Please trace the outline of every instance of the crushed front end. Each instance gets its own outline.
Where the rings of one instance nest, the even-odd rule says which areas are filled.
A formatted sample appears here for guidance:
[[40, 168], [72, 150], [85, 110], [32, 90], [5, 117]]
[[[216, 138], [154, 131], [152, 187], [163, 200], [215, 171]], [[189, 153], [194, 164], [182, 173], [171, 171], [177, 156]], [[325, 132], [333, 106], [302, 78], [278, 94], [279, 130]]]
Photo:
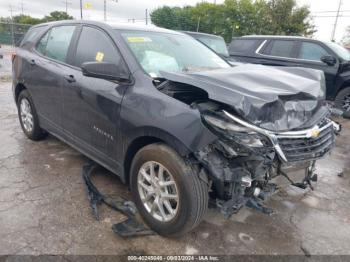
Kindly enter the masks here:
[[[227, 217], [239, 211], [244, 205], [268, 214], [273, 211], [261, 203], [276, 190], [276, 185], [270, 181], [278, 175], [285, 176], [292, 185], [304, 188], [308, 186], [312, 187], [311, 181], [317, 181], [317, 176], [315, 172], [315, 161], [329, 153], [335, 144], [335, 135], [340, 132], [340, 126], [336, 123], [329, 119], [329, 114], [324, 115], [315, 122], [312, 127], [280, 132], [268, 130], [249, 123], [234, 115], [232, 111], [214, 102], [206, 102], [196, 104], [201, 113], [203, 123], [219, 138], [214, 142], [201, 150], [194, 153], [196, 160], [203, 166], [211, 181], [211, 198], [216, 206], [220, 208], [222, 213]], [[306, 172], [303, 180], [296, 182], [288, 174], [290, 170], [302, 170]]]
[[[272, 179], [280, 175], [284, 176], [292, 184], [301, 188], [312, 187], [311, 181], [317, 180], [315, 173], [315, 161], [326, 155], [335, 146], [335, 136], [340, 130], [340, 126], [330, 119], [331, 111], [325, 102], [325, 79], [323, 71], [296, 67], [272, 67], [249, 64], [245, 64], [230, 68], [186, 73], [162, 72], [165, 81], [159, 90], [181, 101], [185, 101], [194, 109], [199, 111], [202, 122], [218, 139], [193, 153], [195, 160], [207, 174], [211, 183], [211, 198], [227, 217], [246, 205], [268, 214], [272, 211], [262, 205], [262, 201], [275, 191], [276, 185], [272, 183]], [[304, 170], [305, 175], [302, 181], [296, 182], [291, 170]]]

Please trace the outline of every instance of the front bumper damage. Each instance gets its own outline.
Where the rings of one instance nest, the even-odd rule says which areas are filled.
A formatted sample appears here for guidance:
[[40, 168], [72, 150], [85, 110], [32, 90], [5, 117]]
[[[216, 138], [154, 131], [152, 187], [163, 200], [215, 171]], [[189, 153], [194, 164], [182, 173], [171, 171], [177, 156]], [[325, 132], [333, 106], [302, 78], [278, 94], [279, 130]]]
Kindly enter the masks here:
[[[223, 109], [222, 111], [224, 115], [236, 123], [248, 128], [265, 137], [270, 142], [262, 147], [252, 147], [248, 145], [243, 145], [234, 135], [223, 132], [218, 129], [212, 131], [219, 136], [216, 141], [201, 150], [194, 153], [194, 157], [205, 170], [212, 184], [210, 193], [213, 204], [221, 210], [225, 217], [229, 217], [233, 214], [237, 213], [243, 206], [246, 206], [267, 214], [273, 213], [271, 209], [264, 206], [262, 202], [276, 191], [277, 185], [271, 182], [272, 179], [280, 175], [285, 177], [292, 185], [305, 189], [309, 187], [313, 190], [312, 182], [318, 181], [315, 172], [315, 161], [325, 156], [335, 146], [335, 135], [339, 133], [341, 128], [340, 125], [327, 118], [325, 118], [317, 124], [311, 128], [302, 130], [283, 132], [273, 132], [250, 124], [238, 118]], [[305, 174], [304, 179], [299, 182], [295, 182], [288, 174], [290, 169], [297, 170], [304, 170]], [[211, 130], [214, 127], [208, 126]]]

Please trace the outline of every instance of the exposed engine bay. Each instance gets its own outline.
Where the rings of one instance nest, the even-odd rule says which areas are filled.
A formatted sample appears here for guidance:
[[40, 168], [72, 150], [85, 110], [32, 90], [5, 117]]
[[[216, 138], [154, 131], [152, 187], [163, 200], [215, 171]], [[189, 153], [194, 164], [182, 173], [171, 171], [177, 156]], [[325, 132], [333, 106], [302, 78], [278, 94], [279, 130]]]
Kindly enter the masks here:
[[[275, 76], [273, 85], [277, 82], [280, 86], [278, 90], [271, 87], [268, 77], [264, 84], [260, 84], [260, 88], [255, 91], [250, 89], [245, 94], [241, 86], [250, 84], [246, 79], [233, 79], [234, 86], [224, 84], [222, 79], [214, 83], [215, 77], [205, 82], [201, 76], [210, 77], [210, 71], [198, 77], [198, 72], [181, 76], [180, 74], [164, 73], [165, 78], [156, 82], [157, 89], [170, 96], [185, 103], [194, 109], [199, 111], [204, 125], [218, 137], [216, 141], [193, 153], [190, 159], [202, 168], [200, 172], [204, 172], [208, 176], [211, 189], [210, 195], [213, 202], [226, 217], [238, 212], [244, 205], [268, 214], [273, 211], [261, 204], [270, 195], [275, 192], [277, 185], [271, 182], [274, 177], [282, 175], [293, 185], [304, 189], [309, 187], [313, 190], [312, 182], [318, 181], [315, 172], [315, 164], [316, 160], [326, 155], [335, 146], [335, 137], [341, 130], [340, 125], [330, 119], [331, 111], [323, 101], [323, 76], [317, 71], [308, 71], [292, 68], [289, 73], [287, 69], [283, 69], [282, 78], [289, 74], [288, 78], [296, 80], [299, 76], [304, 86], [301, 90], [295, 90], [295, 83], [292, 85]], [[297, 182], [288, 176], [289, 170], [304, 170], [305, 175], [303, 180]], [[200, 88], [211, 85], [225, 89], [226, 94], [218, 94], [219, 89], [211, 93], [214, 88]], [[253, 79], [254, 85], [258, 86], [257, 79]], [[228, 89], [233, 93], [228, 96]], [[224, 78], [224, 73], [219, 75]], [[241, 68], [238, 73], [242, 73]]]

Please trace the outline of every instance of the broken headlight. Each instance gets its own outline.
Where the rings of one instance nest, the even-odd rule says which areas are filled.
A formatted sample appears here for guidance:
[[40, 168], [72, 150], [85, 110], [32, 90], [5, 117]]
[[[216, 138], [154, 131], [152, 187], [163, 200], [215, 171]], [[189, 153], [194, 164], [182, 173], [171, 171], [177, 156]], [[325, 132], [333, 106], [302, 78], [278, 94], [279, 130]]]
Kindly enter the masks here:
[[249, 128], [241, 125], [231, 120], [225, 119], [217, 116], [209, 115], [203, 115], [204, 121], [222, 134], [224, 130], [225, 135], [230, 136], [236, 140], [241, 144], [251, 147], [262, 147], [266, 146], [268, 142], [266, 138]]

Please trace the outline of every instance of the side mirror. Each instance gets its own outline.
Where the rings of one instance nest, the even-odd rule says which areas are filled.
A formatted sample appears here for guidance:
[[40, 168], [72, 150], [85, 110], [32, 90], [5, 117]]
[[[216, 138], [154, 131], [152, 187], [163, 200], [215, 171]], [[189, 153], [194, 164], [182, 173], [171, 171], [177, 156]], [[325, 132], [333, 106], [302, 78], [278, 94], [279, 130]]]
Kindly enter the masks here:
[[321, 61], [325, 63], [330, 66], [331, 66], [335, 65], [337, 61], [335, 57], [328, 55], [323, 56], [321, 57]]
[[99, 78], [109, 80], [113, 80], [121, 82], [130, 82], [130, 75], [127, 69], [124, 65], [105, 62], [84, 62], [81, 67], [83, 75], [91, 77]]

